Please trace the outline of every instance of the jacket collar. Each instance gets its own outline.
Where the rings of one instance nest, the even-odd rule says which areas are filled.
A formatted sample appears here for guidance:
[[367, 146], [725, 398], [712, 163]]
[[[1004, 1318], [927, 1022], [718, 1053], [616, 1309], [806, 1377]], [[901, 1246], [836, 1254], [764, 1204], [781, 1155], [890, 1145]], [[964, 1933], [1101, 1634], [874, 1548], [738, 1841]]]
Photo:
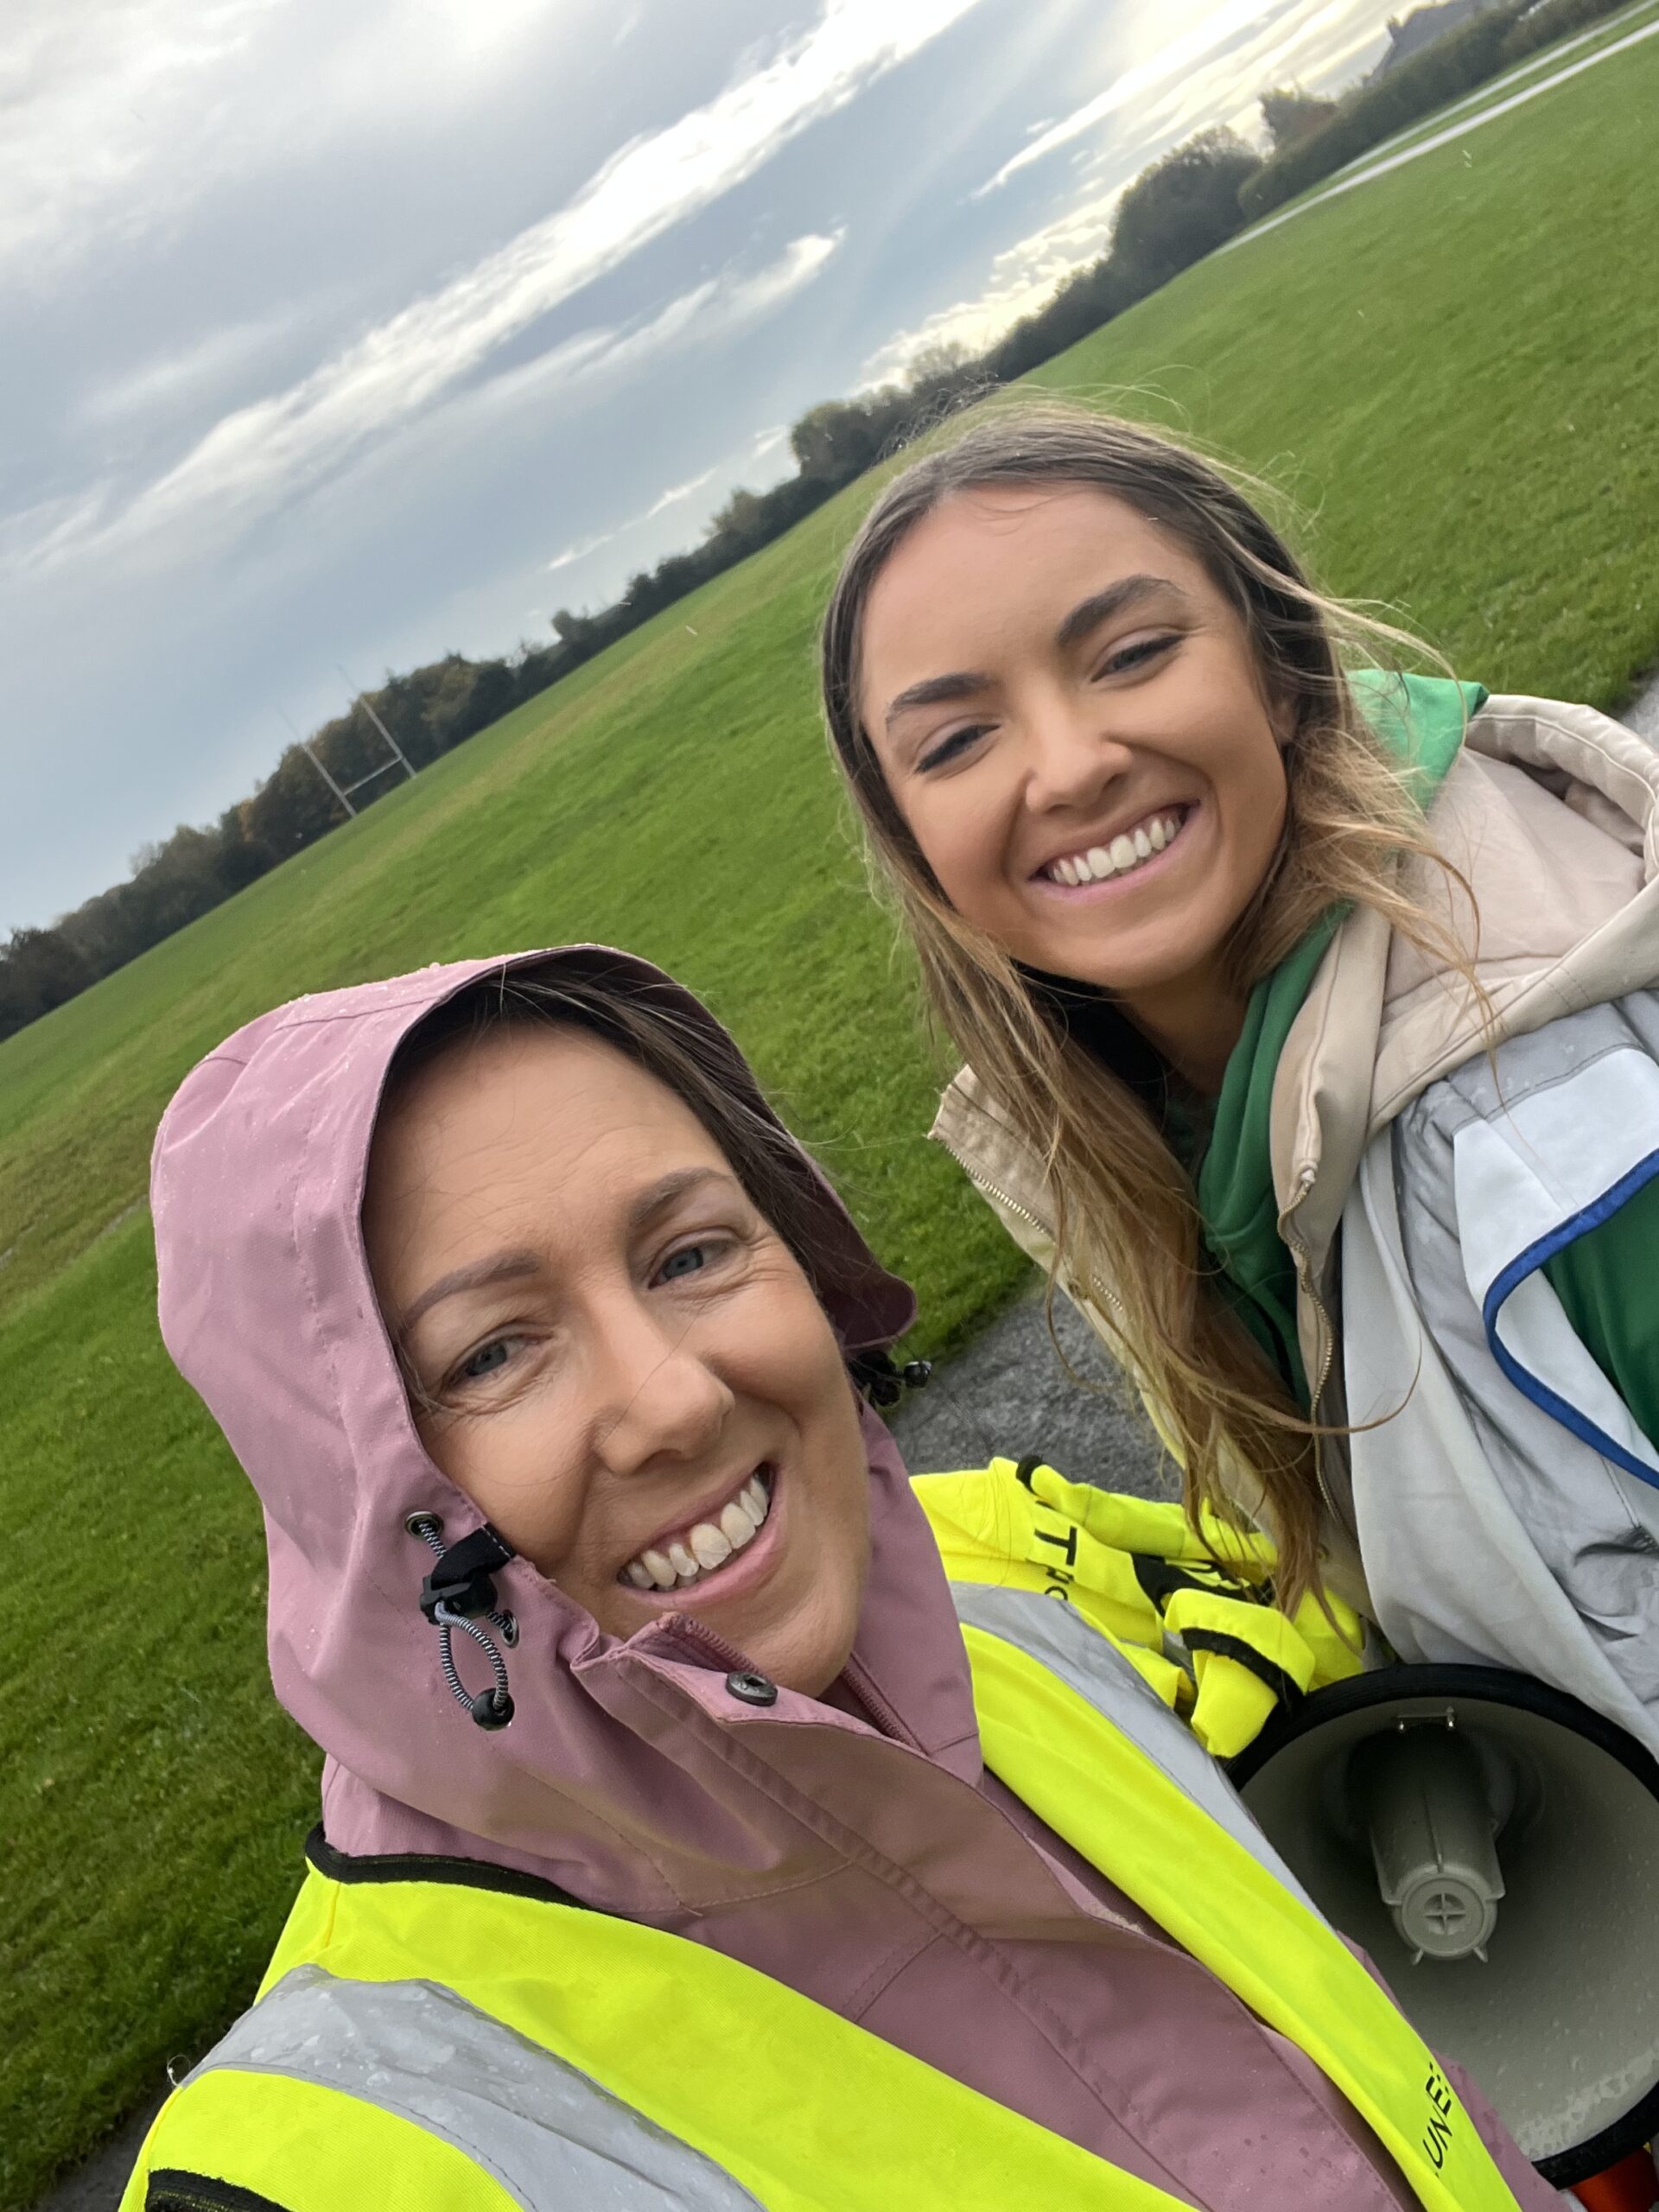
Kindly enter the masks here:
[[1283, 1229], [1300, 1237], [1316, 1269], [1324, 1267], [1364, 1147], [1433, 1083], [1478, 1052], [1539, 1027], [1562, 1014], [1649, 985], [1659, 974], [1659, 752], [1588, 707], [1500, 696], [1471, 722], [1465, 747], [1427, 818], [1439, 850], [1465, 880], [1474, 900], [1436, 867], [1411, 857], [1402, 866], [1402, 886], [1466, 948], [1491, 1006], [1491, 1032], [1454, 970], [1398, 940], [1376, 914], [1356, 912], [1339, 929], [1283, 1050], [1274, 1095], [1272, 1166]]

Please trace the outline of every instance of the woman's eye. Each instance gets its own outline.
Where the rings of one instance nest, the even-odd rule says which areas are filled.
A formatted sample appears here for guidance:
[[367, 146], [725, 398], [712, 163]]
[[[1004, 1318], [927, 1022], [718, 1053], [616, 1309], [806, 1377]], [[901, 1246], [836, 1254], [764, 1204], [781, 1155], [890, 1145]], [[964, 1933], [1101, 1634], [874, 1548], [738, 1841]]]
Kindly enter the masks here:
[[471, 1381], [484, 1379], [499, 1370], [509, 1358], [513, 1340], [505, 1338], [493, 1340], [480, 1347], [461, 1362], [455, 1373], [458, 1379]]
[[958, 756], [986, 732], [988, 725], [972, 725], [950, 732], [918, 758], [917, 766], [919, 772], [926, 772]]
[[699, 1244], [682, 1249], [670, 1255], [658, 1270], [659, 1279], [671, 1281], [684, 1278], [700, 1271], [708, 1265], [710, 1256], [709, 1247]]
[[1172, 633], [1156, 637], [1137, 639], [1107, 658], [1097, 671], [1098, 677], [1128, 671], [1147, 662], [1167, 650], [1178, 641], [1176, 636]]

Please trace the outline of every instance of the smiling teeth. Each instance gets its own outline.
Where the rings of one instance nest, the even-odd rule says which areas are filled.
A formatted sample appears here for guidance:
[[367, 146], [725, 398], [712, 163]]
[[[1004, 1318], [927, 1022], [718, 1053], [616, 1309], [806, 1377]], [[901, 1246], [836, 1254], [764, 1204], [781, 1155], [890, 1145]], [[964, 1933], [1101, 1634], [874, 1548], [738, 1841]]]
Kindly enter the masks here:
[[619, 1578], [636, 1589], [665, 1591], [687, 1587], [715, 1572], [751, 1541], [766, 1519], [771, 1498], [764, 1480], [756, 1473], [722, 1509], [716, 1521], [701, 1521], [658, 1545], [646, 1548], [622, 1569]]
[[1131, 833], [1116, 835], [1109, 846], [1099, 846], [1052, 861], [1041, 872], [1051, 879], [1070, 887], [1130, 873], [1164, 849], [1178, 833], [1184, 817], [1177, 811], [1145, 820]]

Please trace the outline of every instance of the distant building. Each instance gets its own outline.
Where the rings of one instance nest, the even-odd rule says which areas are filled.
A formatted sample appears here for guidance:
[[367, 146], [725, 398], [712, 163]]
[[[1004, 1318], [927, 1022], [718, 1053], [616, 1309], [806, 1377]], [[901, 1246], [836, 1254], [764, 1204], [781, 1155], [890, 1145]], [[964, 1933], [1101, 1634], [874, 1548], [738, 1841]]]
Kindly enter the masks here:
[[1389, 20], [1389, 48], [1364, 81], [1372, 84], [1439, 39], [1457, 29], [1479, 14], [1499, 3], [1502, 0], [1439, 0], [1439, 3], [1419, 6], [1404, 17]]

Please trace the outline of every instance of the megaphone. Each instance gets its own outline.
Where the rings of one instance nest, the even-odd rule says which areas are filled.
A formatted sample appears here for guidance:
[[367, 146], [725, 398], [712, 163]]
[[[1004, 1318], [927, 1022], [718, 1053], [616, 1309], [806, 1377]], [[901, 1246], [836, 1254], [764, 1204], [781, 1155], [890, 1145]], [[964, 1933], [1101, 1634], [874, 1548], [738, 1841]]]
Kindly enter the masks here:
[[1570, 1696], [1517, 1674], [1480, 1667], [1425, 1665], [1380, 1669], [1313, 1693], [1278, 1715], [1228, 1769], [1248, 1808], [1327, 1919], [1365, 1950], [1430, 2048], [1465, 2066], [1543, 2177], [1559, 2190], [1601, 2174], [1659, 2134], [1659, 1762], [1624, 1732]]

